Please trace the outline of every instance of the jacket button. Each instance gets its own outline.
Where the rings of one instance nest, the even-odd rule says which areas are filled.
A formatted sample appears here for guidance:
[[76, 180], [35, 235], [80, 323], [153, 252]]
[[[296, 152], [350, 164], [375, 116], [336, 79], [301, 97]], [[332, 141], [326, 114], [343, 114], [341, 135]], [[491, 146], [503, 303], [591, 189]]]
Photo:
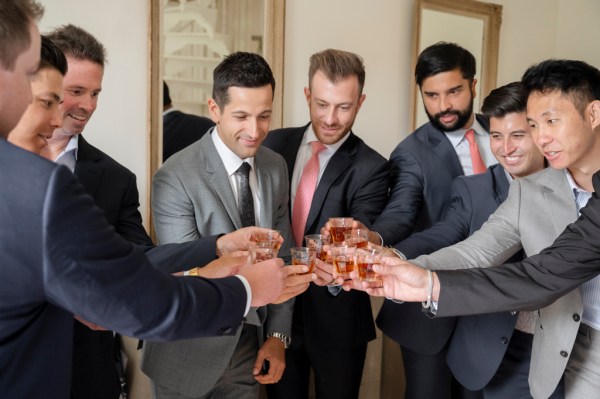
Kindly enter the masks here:
[[568, 357], [568, 352], [563, 350], [561, 352], [560, 350], [560, 355], [565, 358]]
[[506, 344], [504, 345], [508, 344], [509, 340], [505, 337], [502, 337], [501, 340], [502, 344]]
[[574, 315], [573, 313], [573, 319], [575, 322], [579, 322], [580, 320], [580, 315], [575, 313]]
[[512, 316], [515, 316], [517, 313], [517, 311], [512, 311], [510, 312]]
[[230, 327], [225, 327], [227, 328], [222, 328], [218, 330], [218, 334], [222, 335], [226, 335], [231, 334], [232, 330]]

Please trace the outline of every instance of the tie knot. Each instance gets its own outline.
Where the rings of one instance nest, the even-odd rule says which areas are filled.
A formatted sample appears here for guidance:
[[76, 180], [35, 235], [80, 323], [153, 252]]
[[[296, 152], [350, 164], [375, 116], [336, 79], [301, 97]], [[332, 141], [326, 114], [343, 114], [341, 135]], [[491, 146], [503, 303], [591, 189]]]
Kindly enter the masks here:
[[247, 162], [243, 162], [241, 166], [238, 168], [237, 172], [243, 176], [248, 178], [251, 168], [250, 164]]
[[475, 142], [474, 139], [474, 130], [472, 129], [466, 130], [465, 137], [469, 144], [473, 144]]
[[326, 149], [326, 146], [319, 141], [317, 140], [311, 142], [312, 150], [312, 155], [317, 154]]

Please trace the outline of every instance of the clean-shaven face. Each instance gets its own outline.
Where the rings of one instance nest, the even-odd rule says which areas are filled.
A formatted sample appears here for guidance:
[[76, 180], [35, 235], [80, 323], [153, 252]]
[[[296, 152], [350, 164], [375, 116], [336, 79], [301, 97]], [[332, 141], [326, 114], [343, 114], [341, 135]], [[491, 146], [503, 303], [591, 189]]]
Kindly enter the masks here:
[[324, 73], [317, 71], [310, 82], [310, 87], [304, 89], [313, 129], [320, 142], [324, 144], [333, 144], [338, 142], [351, 130], [357, 114], [360, 109], [365, 98], [365, 94], [360, 95], [358, 79], [355, 75], [346, 77], [334, 83], [327, 79]]
[[87, 60], [81, 60], [70, 57], [67, 57], [68, 65], [68, 71], [63, 81], [64, 95], [64, 101], [61, 106], [63, 114], [63, 130], [71, 135], [82, 133], [86, 125], [96, 109], [99, 95], [102, 89], [102, 82], [104, 69], [100, 64]]
[[583, 117], [579, 112], [569, 97], [558, 91], [543, 92], [533, 92], [529, 95], [527, 105], [527, 116], [535, 143], [553, 168], [559, 169], [566, 168], [576, 168], [584, 171], [597, 164], [597, 160], [600, 155], [600, 134], [594, 132], [595, 126], [590, 115], [590, 104], [586, 107]]
[[515, 178], [523, 177], [543, 169], [544, 165], [544, 158], [542, 154], [535, 145], [533, 138], [529, 130], [529, 126], [525, 112], [509, 113], [502, 117], [490, 117], [490, 146], [494, 155], [503, 168]]
[[35, 74], [31, 81], [31, 90], [33, 99], [25, 111], [19, 122], [13, 131], [9, 135], [8, 140], [14, 144], [37, 154], [47, 145], [47, 140], [52, 137], [54, 130], [62, 126], [63, 117], [59, 107], [63, 94], [63, 75], [56, 69], [47, 67], [40, 70]]
[[222, 109], [213, 99], [209, 99], [209, 112], [212, 119], [216, 124], [219, 136], [226, 146], [242, 160], [254, 156], [267, 135], [270, 127], [272, 112], [273, 95], [272, 86], [269, 84], [258, 88], [232, 87], [228, 89], [229, 102]]

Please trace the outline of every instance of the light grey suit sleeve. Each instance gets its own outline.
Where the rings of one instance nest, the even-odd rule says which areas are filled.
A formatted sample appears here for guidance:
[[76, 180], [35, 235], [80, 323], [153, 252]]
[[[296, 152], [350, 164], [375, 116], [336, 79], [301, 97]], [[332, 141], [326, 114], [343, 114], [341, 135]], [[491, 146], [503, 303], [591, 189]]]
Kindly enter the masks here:
[[465, 240], [452, 246], [444, 248], [429, 255], [421, 256], [411, 261], [419, 266], [433, 270], [447, 270], [488, 267], [500, 265], [522, 248], [519, 226], [521, 214], [521, 187], [516, 180], [511, 185], [507, 199], [478, 231]]

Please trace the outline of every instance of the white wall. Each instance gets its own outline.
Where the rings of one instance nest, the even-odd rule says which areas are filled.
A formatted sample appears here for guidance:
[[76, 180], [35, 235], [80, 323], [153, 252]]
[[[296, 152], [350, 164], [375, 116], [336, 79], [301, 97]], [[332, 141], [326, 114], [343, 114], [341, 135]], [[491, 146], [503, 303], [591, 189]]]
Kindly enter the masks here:
[[79, 26], [88, 31], [104, 44], [107, 50], [108, 63], [106, 64], [102, 90], [96, 112], [84, 130], [84, 134], [87, 140], [128, 168], [137, 175], [141, 202], [141, 211], [145, 218], [147, 208], [145, 199], [149, 196], [147, 166], [148, 162], [147, 147], [148, 130], [146, 120], [148, 90], [147, 85], [148, 58], [147, 37], [147, 21], [150, 3], [146, 0], [39, 0], [45, 6], [45, 14], [40, 24], [40, 32], [47, 32], [60, 25], [71, 23]]
[[[302, 90], [307, 83], [308, 61], [311, 54], [328, 47], [345, 49], [357, 53], [364, 57], [367, 73], [365, 91], [367, 98], [357, 118], [354, 130], [370, 145], [387, 157], [399, 141], [409, 133], [409, 90], [413, 73], [411, 63], [413, 0], [287, 0], [286, 10], [284, 122], [285, 126], [298, 126], [308, 122], [308, 112]], [[90, 141], [136, 173], [142, 201], [142, 215], [146, 216], [145, 199], [148, 195], [146, 106], [147, 96], [147, 32], [148, 0], [41, 0], [47, 10], [41, 24], [42, 32], [64, 23], [78, 24], [92, 33], [108, 48], [108, 60], [99, 107], [84, 134]], [[600, 53], [595, 40], [600, 36], [600, 25], [596, 20], [600, 13], [600, 0], [491, 0], [504, 6], [500, 40], [498, 85], [518, 80], [528, 66], [547, 58], [580, 58], [600, 68]]]

